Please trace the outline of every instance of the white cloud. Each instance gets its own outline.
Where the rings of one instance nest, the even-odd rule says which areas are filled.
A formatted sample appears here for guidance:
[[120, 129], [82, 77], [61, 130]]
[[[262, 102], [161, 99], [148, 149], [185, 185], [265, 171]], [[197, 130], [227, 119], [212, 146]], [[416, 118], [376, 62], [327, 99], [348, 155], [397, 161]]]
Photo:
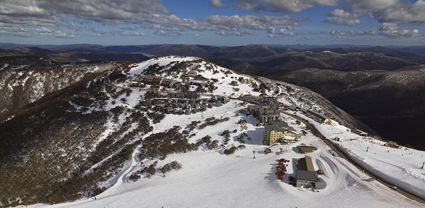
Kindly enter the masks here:
[[[29, 1], [11, 0], [2, 0], [0, 7], [0, 30], [12, 33], [17, 26], [25, 28], [28, 32], [35, 31], [35, 34], [39, 34], [38, 28], [53, 28], [58, 27], [75, 30], [72, 32], [57, 32], [56, 36], [61, 37], [70, 37], [75, 36], [75, 33], [80, 31], [81, 27], [75, 25], [75, 20], [81, 24], [89, 22], [96, 22], [108, 24], [130, 23], [134, 24], [142, 22], [151, 17], [153, 13], [165, 14], [168, 12], [159, 0], [92, 0], [88, 1], [82, 0], [65, 1], [53, 0], [33, 0]], [[42, 34], [54, 34], [46, 31], [41, 31]]]
[[[330, 23], [349, 25], [356, 25], [360, 23], [358, 16], [361, 15], [369, 15], [375, 18], [380, 22], [392, 22], [415, 23], [425, 23], [425, 0], [339, 0], [343, 8], [338, 8], [332, 11], [326, 21]], [[240, 7], [247, 10], [281, 12], [285, 13], [290, 12], [300, 12], [316, 6], [337, 6], [338, 0], [235, 0]]]
[[25, 36], [26, 37], [30, 35], [27, 29], [24, 28], [18, 25], [10, 25], [2, 23], [0, 23], [0, 34], [11, 35], [21, 36]]
[[381, 22], [393, 22], [416, 23], [425, 23], [425, 0], [417, 0], [413, 2], [398, 0], [347, 0], [346, 4], [349, 9], [354, 12], [359, 13], [365, 13], [369, 14]]
[[157, 30], [153, 33], [156, 35], [163, 36], [178, 36], [184, 34], [180, 31], [175, 31], [167, 30], [163, 30], [159, 29], [161, 30]]
[[214, 7], [219, 8], [224, 6], [221, 0], [210, 0], [209, 4]]
[[259, 10], [279, 12], [299, 12], [312, 7], [319, 5], [332, 6], [336, 5], [337, 0], [237, 0], [239, 6], [244, 9], [251, 10]]
[[[35, 35], [49, 35], [59, 37], [75, 37], [82, 33], [102, 36], [106, 34], [128, 36], [138, 36], [145, 35], [138, 31], [153, 30], [156, 35], [180, 35], [189, 32], [199, 33], [207, 31], [222, 35], [244, 36], [263, 32], [271, 37], [290, 36], [295, 35], [294, 28], [300, 25], [302, 19], [295, 19], [288, 16], [220, 15], [212, 15], [197, 19], [182, 18], [168, 12], [160, 0], [93, 0], [89, 1], [81, 0], [68, 1], [50, 0], [2, 0], [0, 7], [0, 34], [28, 36]], [[369, 14], [384, 23], [380, 29], [370, 30], [366, 32], [356, 32], [344, 33], [335, 31], [328, 33], [334, 36], [370, 34], [394, 38], [399, 37], [413, 37], [420, 34], [419, 29], [407, 29], [402, 27], [401, 23], [425, 23], [425, 0], [418, 0], [414, 3], [403, 0], [339, 0], [344, 3], [344, 9], [334, 9], [324, 21], [330, 23], [352, 26], [360, 24], [359, 15]], [[337, 0], [233, 0], [243, 9], [282, 12], [299, 12], [320, 5], [336, 6]], [[224, 3], [220, 0], [209, 0], [211, 6], [221, 7]], [[93, 29], [93, 23], [100, 25], [99, 29]], [[124, 24], [128, 28], [123, 28]], [[390, 23], [398, 24], [387, 25]]]
[[52, 36], [60, 38], [71, 38], [76, 36], [76, 34], [72, 32], [68, 32], [60, 30], [61, 29], [56, 29], [44, 27], [39, 27], [41, 28], [37, 28], [35, 33], [39, 35], [48, 36]]
[[91, 0], [89, 1], [83, 0], [63, 1], [53, 0], [35, 0], [38, 7], [55, 15], [70, 15], [77, 18], [102, 22], [116, 22], [138, 20], [143, 19], [146, 14], [159, 13], [166, 13], [166, 10], [159, 0]]
[[247, 31], [231, 30], [219, 30], [215, 32], [217, 35], [224, 36], [242, 36], [248, 35], [252, 34]]
[[270, 27], [268, 31], [268, 35], [269, 37], [273, 37], [290, 36], [294, 36], [294, 31], [293, 33], [292, 28], [291, 26], [288, 26], [279, 28], [274, 27]]
[[259, 30], [266, 31], [269, 35], [272, 31], [277, 35], [282, 35], [285, 33], [293, 35], [292, 30], [293, 26], [299, 26], [299, 20], [295, 20], [288, 16], [261, 16], [263, 17], [255, 16], [242, 16], [238, 15], [228, 16], [213, 15], [205, 18], [203, 22], [204, 29], [208, 30], [217, 31], [216, 33], [220, 35], [232, 35], [239, 36], [251, 34], [251, 30]]
[[419, 29], [413, 28], [400, 28], [398, 24], [394, 23], [382, 23], [379, 27], [378, 29], [371, 29], [364, 31], [349, 31], [335, 30], [331, 30], [329, 31], [329, 35], [336, 37], [353, 36], [380, 36], [395, 39], [403, 38], [407, 38], [423, 36], [423, 35]]
[[40, 33], [52, 33], [52, 30], [46, 27], [39, 27], [41, 28], [37, 28], [37, 31]]
[[295, 20], [288, 16], [251, 16], [249, 15], [245, 16], [235, 15], [229, 16], [213, 15], [205, 18], [204, 22], [209, 26], [217, 27], [225, 29], [233, 28], [244, 29], [260, 30], [268, 28], [270, 26], [288, 25], [295, 26], [299, 24], [299, 21]]
[[391, 6], [399, 4], [400, 1], [398, 0], [346, 0], [347, 5], [354, 11], [359, 12], [367, 11], [366, 12], [381, 10]]
[[399, 28], [399, 26], [395, 23], [382, 23], [382, 24], [378, 31], [379, 34], [392, 38], [409, 37], [415, 37], [420, 35], [420, 31], [417, 29], [405, 29]]
[[395, 21], [413, 23], [425, 23], [425, 0], [419, 0], [412, 4], [399, 4], [395, 6], [386, 8], [384, 10], [377, 12], [376, 16], [379, 20], [384, 21], [390, 21], [394, 22]]
[[333, 30], [330, 30], [328, 34], [332, 36], [337, 37], [352, 36], [358, 34], [358, 33], [351, 31], [334, 30]]
[[334, 24], [340, 24], [345, 25], [352, 26], [360, 24], [360, 21], [356, 14], [351, 14], [351, 13], [341, 9], [336, 9], [332, 11], [331, 11], [326, 20], [324, 21], [326, 22]]

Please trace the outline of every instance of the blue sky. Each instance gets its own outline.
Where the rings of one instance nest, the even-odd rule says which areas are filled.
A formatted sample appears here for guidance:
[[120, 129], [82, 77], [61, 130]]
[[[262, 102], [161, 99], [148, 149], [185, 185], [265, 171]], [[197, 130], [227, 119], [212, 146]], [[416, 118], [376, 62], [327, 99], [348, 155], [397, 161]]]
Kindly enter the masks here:
[[67, 1], [45, 0], [3, 0], [0, 4], [0, 42], [7, 43], [40, 44], [65, 44], [86, 43], [108, 45], [182, 44], [229, 45], [268, 44], [281, 44], [285, 45], [300, 44], [318, 45], [337, 44], [370, 45], [425, 45], [425, 0], [300, 0], [296, 1], [286, 0], [148, 0], [81, 0]]

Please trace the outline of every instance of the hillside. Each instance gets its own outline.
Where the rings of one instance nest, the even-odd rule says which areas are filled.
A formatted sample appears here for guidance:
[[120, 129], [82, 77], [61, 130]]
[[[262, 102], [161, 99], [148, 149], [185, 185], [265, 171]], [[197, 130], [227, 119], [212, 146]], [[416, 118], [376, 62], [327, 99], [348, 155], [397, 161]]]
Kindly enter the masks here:
[[[213, 62], [241, 73], [249, 74], [255, 76], [262, 76], [306, 87], [320, 94], [371, 128], [383, 137], [419, 149], [425, 149], [423, 139], [425, 135], [424, 120], [425, 90], [422, 70], [425, 63], [423, 59], [425, 55], [423, 47], [398, 47], [338, 46], [306, 46], [298, 45], [290, 46], [254, 45], [227, 47], [220, 47], [201, 45], [163, 45], [117, 46], [86, 45], [82, 44], [72, 45], [53, 45], [39, 46], [11, 45], [5, 44], [0, 52], [0, 56], [15, 57], [25, 56], [19, 60], [27, 60], [29, 56], [40, 56], [63, 63], [82, 61], [143, 61], [150, 57], [171, 55], [195, 56], [209, 59]], [[364, 84], [366, 87], [356, 87]], [[383, 102], [386, 107], [382, 108]]]
[[425, 110], [424, 105], [419, 105], [425, 102], [425, 78], [424, 69], [415, 69], [391, 72], [378, 70], [366, 71], [344, 72], [334, 70], [312, 69], [305, 69], [291, 72], [276, 78], [307, 87], [319, 93], [330, 100], [334, 104], [342, 108], [374, 130], [384, 137], [415, 148], [425, 150], [425, 144], [422, 136], [425, 128]]
[[[423, 205], [382, 184], [335, 152], [317, 135], [316, 128], [330, 141], [340, 146], [352, 157], [361, 161], [367, 171], [376, 171], [393, 184], [420, 197], [424, 197], [425, 170], [420, 167], [424, 153], [404, 147], [395, 148], [359, 130], [361, 124], [318, 94], [304, 88], [283, 82], [239, 74], [202, 58], [169, 56], [151, 59], [140, 63], [115, 63], [102, 70], [91, 70], [90, 75], [53, 93], [49, 93], [21, 109], [11, 117], [0, 124], [0, 184], [0, 201], [3, 206], [38, 203], [34, 207], [43, 207], [49, 204], [75, 201], [51, 206], [58, 207], [254, 207], [262, 206], [271, 207], [317, 207], [317, 203], [330, 207], [419, 207]], [[258, 123], [263, 119], [249, 110], [253, 104], [260, 106], [272, 106], [278, 110], [274, 115], [284, 122], [291, 134], [298, 135], [270, 145], [264, 143], [265, 127]], [[307, 155], [312, 158], [313, 169], [320, 174], [315, 188], [292, 186], [298, 170], [298, 162]], [[284, 178], [276, 180], [275, 172], [280, 158], [288, 159]], [[303, 144], [313, 146], [317, 149], [311, 153], [301, 153], [297, 147]], [[407, 162], [400, 163], [400, 154]], [[82, 67], [76, 63], [72, 68]]]
[[40, 99], [46, 95], [63, 89], [86, 78], [87, 77], [98, 71], [104, 70], [113, 67], [110, 64], [90, 63], [76, 65], [72, 64], [60, 64], [49, 59], [45, 59], [35, 56], [31, 56], [27, 57], [6, 57], [0, 58], [0, 65], [2, 66], [0, 69], [0, 90], [1, 94], [0, 99], [0, 121], [17, 112], [25, 106]]

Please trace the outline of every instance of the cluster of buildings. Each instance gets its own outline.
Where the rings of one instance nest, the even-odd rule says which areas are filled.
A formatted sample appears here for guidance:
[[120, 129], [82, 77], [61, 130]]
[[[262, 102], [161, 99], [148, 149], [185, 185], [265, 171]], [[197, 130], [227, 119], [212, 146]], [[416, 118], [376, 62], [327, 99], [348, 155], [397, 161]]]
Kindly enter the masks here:
[[238, 99], [252, 104], [263, 106], [280, 106], [283, 104], [279, 102], [278, 102], [275, 97], [270, 96], [266, 96], [260, 95], [262, 96], [245, 95], [241, 95]]
[[221, 106], [230, 100], [224, 96], [205, 96], [201, 97], [196, 87], [204, 88], [207, 83], [195, 70], [189, 70], [182, 75], [183, 81], [179, 81], [158, 76], [142, 75], [138, 75], [134, 76], [130, 85], [133, 87], [144, 87], [149, 84], [150, 88], [145, 95], [145, 99], [141, 104], [157, 111], [169, 114], [190, 114], [204, 111], [208, 108]]
[[178, 81], [174, 79], [165, 78], [160, 76], [141, 75], [137, 75], [133, 77], [130, 86], [135, 87], [142, 87], [145, 85], [149, 85], [154, 88], [156, 88], [160, 87], [160, 86], [177, 90], [182, 90], [189, 89], [191, 85], [198, 86], [202, 88], [207, 86], [208, 82], [205, 78], [199, 75], [195, 76], [189, 76], [196, 72], [187, 71], [190, 75], [183, 74], [182, 76], [183, 82]]
[[143, 85], [150, 85], [156, 87], [162, 86], [165, 87], [170, 88], [179, 89], [182, 87], [182, 83], [172, 79], [168, 79], [163, 77], [158, 76], [138, 75], [133, 77], [130, 86], [135, 87], [140, 87]]
[[165, 97], [153, 98], [149, 99], [145, 99], [142, 104], [145, 106], [149, 106], [154, 110], [168, 114], [179, 114], [177, 115], [197, 113], [205, 111], [207, 108], [218, 107], [230, 101], [227, 97], [221, 96], [200, 97], [196, 92], [185, 93], [181, 92], [171, 92]]
[[[299, 140], [300, 135], [290, 126], [283, 120], [281, 115], [282, 111], [281, 105], [272, 97], [257, 97], [248, 95], [241, 97], [241, 100], [251, 103], [245, 110], [247, 114], [254, 115], [257, 119], [257, 126], [264, 126], [265, 130], [263, 141], [263, 145], [272, 145], [278, 143], [293, 143]], [[294, 171], [294, 179], [293, 184], [297, 187], [310, 188], [317, 189], [319, 180], [317, 171], [315, 171], [312, 158], [306, 155], [305, 157], [293, 161], [296, 168]], [[279, 159], [275, 174], [278, 180], [282, 180], [286, 172], [287, 160], [283, 159]], [[318, 149], [315, 147], [302, 144], [296, 147], [296, 151], [303, 154], [311, 153]], [[325, 120], [317, 115], [310, 112], [304, 112], [310, 116], [321, 121]]]
[[[295, 130], [282, 120], [281, 113], [282, 109], [278, 107], [270, 105], [249, 105], [247, 109], [247, 113], [254, 115], [257, 119], [257, 126], [265, 126], [265, 131], [264, 135], [263, 144], [268, 145], [272, 145], [278, 143], [291, 143], [297, 141], [299, 137]], [[274, 102], [269, 100], [268, 102]]]

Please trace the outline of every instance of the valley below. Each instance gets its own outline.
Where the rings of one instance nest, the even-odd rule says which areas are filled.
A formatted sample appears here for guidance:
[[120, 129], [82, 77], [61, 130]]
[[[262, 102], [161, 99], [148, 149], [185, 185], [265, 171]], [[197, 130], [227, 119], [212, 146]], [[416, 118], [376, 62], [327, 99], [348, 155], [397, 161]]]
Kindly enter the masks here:
[[421, 69], [387, 72], [379, 70], [375, 71], [348, 72], [344, 72], [333, 70], [326, 70], [312, 69], [291, 72], [279, 77], [282, 80], [299, 85], [304, 86], [317, 92], [328, 99], [334, 104], [340, 107], [372, 129], [379, 135], [385, 139], [394, 141], [401, 144], [420, 149], [425, 149], [424, 143], [425, 115], [425, 110], [424, 105], [419, 105], [425, 102], [425, 75]]

